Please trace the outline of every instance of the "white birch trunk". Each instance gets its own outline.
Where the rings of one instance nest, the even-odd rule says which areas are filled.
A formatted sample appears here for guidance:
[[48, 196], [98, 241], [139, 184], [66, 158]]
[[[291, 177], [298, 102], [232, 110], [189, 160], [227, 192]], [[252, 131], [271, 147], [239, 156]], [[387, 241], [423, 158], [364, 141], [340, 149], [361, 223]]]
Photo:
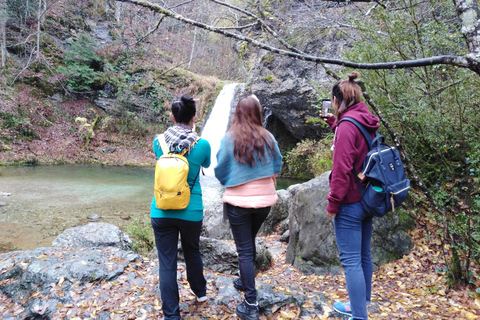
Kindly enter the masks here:
[[466, 57], [471, 65], [471, 69], [480, 74], [480, 11], [479, 2], [476, 0], [456, 0], [454, 1], [458, 15], [461, 21], [462, 26], [461, 31], [465, 38], [468, 46], [469, 52]]
[[197, 27], [195, 27], [194, 30], [194, 35], [192, 45], [190, 56], [189, 63], [187, 69], [190, 69], [192, 62], [194, 58], [195, 45], [197, 32]]
[[120, 23], [120, 20], [122, 12], [122, 4], [118, 2], [116, 2], [115, 7], [115, 19], [117, 23]]
[[42, 0], [39, 0], [38, 12], [37, 27], [37, 34], [36, 53], [36, 58], [37, 60], [40, 59], [40, 41], [41, 23], [43, 14], [42, 13]]
[[470, 52], [476, 52], [478, 55], [480, 52], [480, 9], [477, 1], [473, 0], [461, 0], [456, 2], [456, 8], [462, 24], [461, 32], [462, 32], [467, 40], [468, 47]]
[[5, 68], [6, 64], [6, 22], [7, 18], [6, 9], [6, 4], [5, 0], [0, 0], [0, 25], [1, 43], [0, 47], [1, 63], [1, 67]]

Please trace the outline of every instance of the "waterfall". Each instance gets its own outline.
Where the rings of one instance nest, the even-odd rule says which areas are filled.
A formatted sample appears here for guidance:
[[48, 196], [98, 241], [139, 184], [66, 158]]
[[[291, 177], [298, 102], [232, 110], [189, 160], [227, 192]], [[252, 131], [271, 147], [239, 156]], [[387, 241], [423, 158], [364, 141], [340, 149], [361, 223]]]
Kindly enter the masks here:
[[263, 127], [266, 129], [268, 129], [268, 125], [270, 120], [270, 118], [273, 114], [272, 110], [267, 107], [264, 107], [263, 122]]
[[205, 175], [214, 176], [214, 168], [217, 164], [216, 155], [220, 146], [220, 142], [228, 128], [229, 121], [232, 108], [235, 106], [238, 95], [244, 90], [244, 84], [240, 83], [232, 83], [224, 86], [215, 101], [214, 105], [201, 134], [201, 137], [209, 142], [211, 147], [211, 164], [209, 168], [205, 168], [204, 171]]

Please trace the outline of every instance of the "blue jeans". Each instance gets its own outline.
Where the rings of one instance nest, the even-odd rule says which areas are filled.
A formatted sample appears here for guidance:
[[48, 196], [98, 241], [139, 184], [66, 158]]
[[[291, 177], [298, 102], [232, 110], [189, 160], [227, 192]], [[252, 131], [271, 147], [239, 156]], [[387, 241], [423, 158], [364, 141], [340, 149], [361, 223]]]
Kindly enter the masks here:
[[340, 260], [344, 269], [349, 297], [352, 311], [352, 315], [354, 319], [368, 319], [366, 303], [371, 300], [371, 288], [373, 269], [370, 247], [372, 232], [372, 216], [364, 211], [359, 201], [358, 203], [342, 204], [334, 220], [336, 239]]
[[225, 204], [228, 215], [230, 225], [234, 239], [238, 255], [240, 275], [244, 289], [245, 299], [248, 303], [253, 304], [257, 303], [257, 293], [255, 287], [255, 278], [254, 263], [256, 255], [255, 237], [261, 226], [270, 212], [270, 207], [258, 208], [259, 209], [237, 207], [229, 204]]
[[180, 320], [179, 297], [177, 278], [177, 268], [178, 238], [180, 233], [182, 247], [184, 254], [186, 266], [187, 278], [191, 288], [197, 297], [202, 297], [206, 295], [206, 282], [203, 272], [203, 262], [199, 247], [199, 243], [202, 226], [202, 221], [191, 221], [168, 218], [152, 218], [151, 222], [154, 232], [159, 261], [159, 268], [160, 290], [162, 302], [162, 309], [166, 320]]

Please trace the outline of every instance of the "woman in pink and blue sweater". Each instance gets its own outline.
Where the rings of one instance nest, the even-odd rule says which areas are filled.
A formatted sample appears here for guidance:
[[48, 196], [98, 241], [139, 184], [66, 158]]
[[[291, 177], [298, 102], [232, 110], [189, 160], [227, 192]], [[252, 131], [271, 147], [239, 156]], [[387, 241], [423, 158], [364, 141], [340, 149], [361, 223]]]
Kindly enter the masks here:
[[271, 133], [264, 129], [260, 103], [256, 97], [252, 95], [242, 98], [237, 104], [231, 126], [222, 140], [220, 148], [217, 154], [217, 165], [214, 170], [217, 178], [226, 188], [223, 197], [238, 255], [240, 278], [234, 280], [234, 287], [245, 292], [245, 300], [236, 307], [236, 314], [243, 319], [254, 320], [259, 319], [259, 311], [255, 286], [255, 279], [254, 262], [256, 253], [255, 244], [255, 236], [269, 213], [271, 207], [277, 200], [275, 177], [281, 172], [282, 158], [276, 141]]

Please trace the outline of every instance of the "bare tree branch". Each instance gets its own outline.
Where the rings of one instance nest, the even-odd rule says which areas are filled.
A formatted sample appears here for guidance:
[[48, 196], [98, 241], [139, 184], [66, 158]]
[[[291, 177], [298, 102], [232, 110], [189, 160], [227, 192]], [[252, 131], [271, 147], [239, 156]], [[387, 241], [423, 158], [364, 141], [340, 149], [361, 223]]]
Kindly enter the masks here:
[[0, 48], [1, 62], [0, 66], [2, 67], [6, 67], [6, 36], [6, 22], [7, 18], [6, 11], [6, 4], [5, 0], [0, 0], [0, 38], [1, 36], [0, 43]]
[[291, 45], [285, 41], [272, 29], [261, 19], [252, 13], [248, 11], [243, 9], [226, 3], [221, 1], [215, 0], [209, 0], [211, 1], [228, 7], [243, 13], [246, 15], [251, 17], [257, 20], [265, 29], [268, 32], [283, 45], [288, 49], [294, 52], [299, 53], [304, 53]]
[[30, 65], [32, 61], [33, 56], [36, 50], [34, 49], [31, 50], [30, 56], [26, 64], [22, 70], [17, 74], [10, 85], [10, 86], [14, 86], [13, 85], [19, 76], [26, 70], [27, 70]]
[[226, 30], [239, 30], [249, 28], [254, 26], [257, 25], [257, 22], [255, 22], [253, 23], [241, 26], [227, 27], [220, 27], [217, 29]]
[[165, 18], [164, 14], [159, 20], [154, 28], [151, 29], [147, 31], [148, 32], [137, 40], [136, 45], [144, 41], [147, 37], [158, 29], [160, 25], [163, 21]]
[[475, 72], [480, 75], [480, 58], [473, 55], [461, 56], [446, 55], [429, 57], [421, 59], [374, 63], [359, 63], [324, 57], [319, 57], [311, 55], [299, 53], [292, 50], [283, 50], [264, 43], [255, 39], [239, 34], [226, 31], [197, 21], [186, 18], [178, 14], [159, 5], [143, 0], [119, 0], [117, 1], [135, 4], [146, 8], [182, 22], [188, 24], [202, 28], [206, 30], [224, 35], [224, 36], [247, 42], [255, 46], [277, 54], [288, 56], [301, 60], [319, 63], [325, 63], [339, 65], [352, 68], [361, 69], [399, 69], [420, 67], [436, 65], [451, 65], [463, 68], [467, 68]]
[[168, 9], [172, 10], [181, 6], [183, 6], [189, 3], [193, 2], [193, 0], [189, 0], [184, 2], [171, 7]]

